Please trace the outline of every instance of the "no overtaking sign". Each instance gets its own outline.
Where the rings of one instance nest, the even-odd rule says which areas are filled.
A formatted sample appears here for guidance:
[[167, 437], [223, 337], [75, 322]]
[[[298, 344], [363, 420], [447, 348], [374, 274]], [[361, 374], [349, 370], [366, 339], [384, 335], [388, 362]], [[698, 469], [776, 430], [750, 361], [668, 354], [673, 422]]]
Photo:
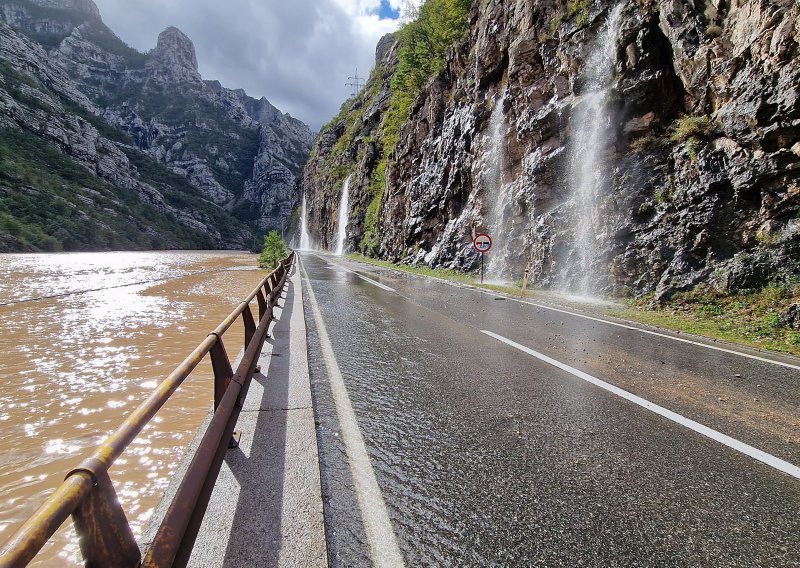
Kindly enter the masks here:
[[473, 242], [473, 246], [477, 252], [482, 253], [488, 252], [492, 247], [492, 240], [490, 236], [486, 234], [480, 234], [475, 237]]

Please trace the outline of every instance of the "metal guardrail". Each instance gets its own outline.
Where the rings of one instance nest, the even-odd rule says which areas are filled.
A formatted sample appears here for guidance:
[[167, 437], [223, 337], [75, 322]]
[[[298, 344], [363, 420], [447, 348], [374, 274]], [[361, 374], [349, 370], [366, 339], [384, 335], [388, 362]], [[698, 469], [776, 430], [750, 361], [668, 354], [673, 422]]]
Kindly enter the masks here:
[[[284, 287], [295, 253], [290, 253], [226, 319], [192, 352], [89, 458], [68, 473], [64, 482], [17, 531], [0, 550], [0, 568], [22, 567], [29, 563], [64, 522], [71, 516], [80, 541], [80, 548], [87, 567], [115, 568], [183, 566], [187, 563], [258, 360], [277, 299]], [[214, 376], [214, 415], [183, 480], [171, 503], [151, 545], [143, 558], [108, 474], [112, 465], [208, 353], [210, 355]], [[240, 316], [244, 324], [245, 346], [244, 355], [234, 374], [222, 337]], [[258, 303], [258, 326], [249, 305], [255, 298]]]

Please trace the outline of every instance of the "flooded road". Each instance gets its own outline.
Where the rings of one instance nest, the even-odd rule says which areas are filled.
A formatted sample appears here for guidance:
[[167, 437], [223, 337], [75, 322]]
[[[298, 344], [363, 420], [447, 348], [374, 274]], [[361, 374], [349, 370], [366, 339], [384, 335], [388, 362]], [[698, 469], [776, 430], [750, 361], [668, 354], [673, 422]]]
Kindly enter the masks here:
[[[301, 258], [308, 335], [308, 357], [318, 441], [329, 560], [332, 567], [368, 566], [394, 543], [406, 566], [451, 566], [644, 567], [661, 566], [800, 567], [798, 506], [800, 502], [800, 474], [778, 469], [777, 457], [800, 464], [797, 433], [800, 368], [796, 359], [717, 350], [718, 345], [693, 344], [550, 306], [528, 304], [498, 295], [352, 262], [338, 257], [303, 252]], [[764, 462], [720, 441], [723, 433], [773, 454]], [[688, 418], [717, 429], [713, 437], [689, 426]], [[659, 404], [682, 416], [682, 423], [651, 410]], [[703, 399], [708, 393], [725, 392], [714, 408]], [[723, 404], [748, 398], [747, 404], [729, 411]], [[633, 396], [646, 397], [646, 405], [634, 404]], [[498, 340], [502, 335], [528, 351]], [[363, 481], [372, 474], [377, 490]]]
[[[0, 418], [0, 541], [5, 541], [63, 479], [66, 473], [93, 450], [184, 358], [248, 294], [265, 274], [256, 268], [256, 256], [237, 252], [129, 252], [28, 255], [0, 255]], [[109, 472], [137, 537], [159, 499], [184, 450], [211, 405], [213, 390], [211, 365], [206, 361], [196, 370]], [[80, 556], [68, 522], [42, 551], [33, 566], [78, 565]], [[236, 324], [225, 336], [226, 346], [232, 357], [241, 350], [243, 338]]]

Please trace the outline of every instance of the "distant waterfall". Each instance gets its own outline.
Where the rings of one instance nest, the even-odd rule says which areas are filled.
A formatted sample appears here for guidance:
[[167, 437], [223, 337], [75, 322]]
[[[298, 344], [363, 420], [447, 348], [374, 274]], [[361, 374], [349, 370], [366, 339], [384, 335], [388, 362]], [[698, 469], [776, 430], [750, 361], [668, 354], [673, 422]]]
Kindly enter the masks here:
[[310, 236], [308, 232], [308, 224], [307, 215], [306, 200], [305, 195], [303, 197], [301, 213], [301, 227], [300, 250], [310, 250], [312, 249]]
[[604, 28], [587, 51], [591, 54], [585, 66], [585, 91], [571, 119], [572, 145], [570, 164], [570, 181], [575, 207], [574, 229], [575, 235], [574, 248], [580, 264], [572, 272], [579, 275], [579, 279], [565, 284], [566, 290], [590, 297], [594, 291], [591, 286], [592, 262], [597, 254], [595, 221], [598, 197], [605, 190], [604, 173], [606, 166], [604, 156], [607, 151], [611, 131], [610, 118], [607, 111], [607, 101], [614, 70], [616, 49], [620, 28], [623, 5], [619, 4], [612, 10]]
[[344, 254], [345, 243], [346, 239], [346, 232], [349, 214], [349, 186], [352, 175], [352, 173], [345, 181], [343, 185], [339, 209], [338, 226], [338, 234], [336, 254], [340, 256]]
[[508, 217], [512, 214], [510, 188], [503, 183], [503, 170], [506, 159], [506, 139], [507, 133], [506, 120], [503, 109], [505, 101], [505, 92], [503, 92], [496, 101], [490, 117], [489, 125], [490, 141], [490, 165], [485, 177], [490, 201], [489, 208], [489, 231], [494, 243], [494, 249], [487, 254], [488, 267], [487, 272], [490, 279], [500, 279], [508, 277], [509, 268], [507, 264], [508, 248], [508, 241], [511, 230], [511, 223]]

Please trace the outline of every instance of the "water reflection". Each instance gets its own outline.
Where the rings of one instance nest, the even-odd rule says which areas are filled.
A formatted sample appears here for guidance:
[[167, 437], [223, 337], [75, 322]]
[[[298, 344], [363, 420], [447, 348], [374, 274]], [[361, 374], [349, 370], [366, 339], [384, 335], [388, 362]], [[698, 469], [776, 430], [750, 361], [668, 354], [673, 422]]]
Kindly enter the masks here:
[[[0, 541], [7, 539], [16, 528], [61, 481], [65, 473], [107, 436], [257, 283], [264, 273], [254, 270], [255, 257], [242, 253], [176, 252], [0, 255], [0, 304], [17, 303], [0, 306], [0, 353], [0, 517]], [[110, 471], [122, 503], [137, 535], [142, 529], [175, 470], [181, 454], [210, 405], [212, 389], [210, 365], [206, 362], [196, 371]], [[66, 526], [34, 565], [43, 566], [77, 564], [77, 548]], [[234, 354], [242, 347], [237, 328], [225, 335], [229, 353]]]

